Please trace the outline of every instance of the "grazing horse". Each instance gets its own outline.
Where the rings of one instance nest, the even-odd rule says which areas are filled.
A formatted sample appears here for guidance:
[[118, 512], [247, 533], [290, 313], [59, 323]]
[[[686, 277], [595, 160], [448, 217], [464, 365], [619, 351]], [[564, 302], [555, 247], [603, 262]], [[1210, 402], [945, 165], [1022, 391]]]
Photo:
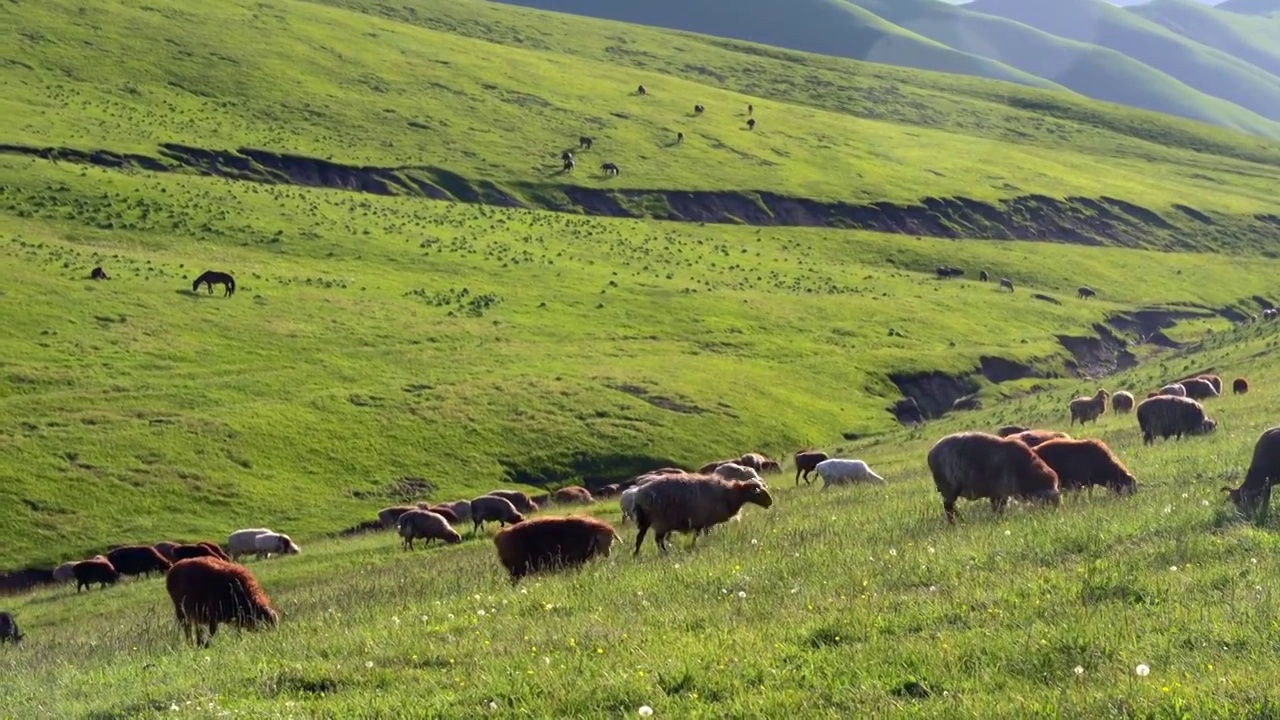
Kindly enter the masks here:
[[103, 268], [99, 266], [94, 268], [91, 272], [90, 279], [95, 280], [109, 280], [109, 277]]
[[561, 160], [567, 162], [573, 160], [573, 155], [571, 151], [565, 150], [561, 155]]
[[1008, 288], [1010, 292], [1014, 292], [1014, 286], [1011, 280], [1002, 276], [999, 281], [1000, 288]]
[[694, 106], [694, 110], [696, 114], [701, 114], [705, 111], [705, 107], [699, 103]]
[[606, 175], [618, 175], [620, 171], [617, 165], [611, 162], [606, 163], [602, 164], [601, 169]]
[[197, 292], [200, 285], [203, 284], [207, 285], [208, 293], [212, 296], [214, 284], [223, 284], [225, 289], [224, 297], [230, 297], [235, 291], [235, 282], [233, 278], [230, 274], [218, 271], [208, 270], [201, 274], [194, 282], [192, 288], [192, 292]]
[[757, 121], [753, 118], [748, 118], [747, 125], [749, 130], [754, 130]]
[[576, 164], [571, 155], [568, 158], [564, 160], [562, 171], [564, 173], [568, 173], [573, 171], [576, 166]]
[[588, 150], [592, 148], [593, 144], [593, 139], [589, 137], [585, 136], [580, 136], [579, 140], [580, 148]]
[[644, 85], [640, 85], [637, 90], [637, 95], [647, 95], [647, 90]]
[[1080, 299], [1085, 299], [1096, 296], [1096, 291], [1088, 287], [1083, 286], [1077, 289], [1078, 295]]

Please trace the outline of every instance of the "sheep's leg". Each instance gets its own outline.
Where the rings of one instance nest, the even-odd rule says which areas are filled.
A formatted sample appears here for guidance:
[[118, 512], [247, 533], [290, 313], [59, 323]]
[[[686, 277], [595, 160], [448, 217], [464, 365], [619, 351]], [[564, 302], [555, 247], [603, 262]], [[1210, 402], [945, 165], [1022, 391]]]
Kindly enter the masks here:
[[945, 519], [948, 524], [954, 524], [957, 516], [956, 506], [956, 502], [954, 498], [950, 499], [944, 500], [944, 515]]
[[655, 533], [655, 541], [658, 546], [660, 551], [664, 554], [668, 553], [669, 549], [667, 545], [667, 539], [670, 533], [669, 531], [662, 533]]
[[637, 518], [638, 532], [633, 556], [637, 556], [639, 553], [644, 539], [649, 527], [647, 519]]

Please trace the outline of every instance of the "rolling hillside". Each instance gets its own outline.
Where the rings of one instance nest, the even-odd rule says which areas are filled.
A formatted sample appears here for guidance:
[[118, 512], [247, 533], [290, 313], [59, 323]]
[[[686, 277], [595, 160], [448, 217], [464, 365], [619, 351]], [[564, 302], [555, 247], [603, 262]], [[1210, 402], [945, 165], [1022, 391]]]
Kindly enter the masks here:
[[1189, 0], [1155, 0], [1132, 8], [1133, 12], [1170, 30], [1205, 45], [1230, 54], [1275, 76], [1280, 76], [1280, 44], [1275, 41], [1280, 35], [1280, 14], [1267, 18], [1251, 17], [1209, 8]]
[[[1277, 229], [1280, 150], [1249, 137], [1053, 92], [872, 65], [482, 3], [425, 2], [389, 9], [289, 1], [138, 7], [103, 0], [76, 11], [70, 3], [3, 6], [23, 59], [3, 65], [0, 164], [0, 263], [23, 284], [5, 288], [3, 429], [8, 523], [0, 561], [17, 565], [160, 534], [209, 535], [246, 523], [276, 523], [306, 538], [352, 525], [390, 501], [477, 493], [503, 482], [533, 487], [623, 477], [656, 463], [692, 462], [747, 446], [778, 453], [833, 436], [881, 434], [897, 426], [891, 407], [906, 394], [936, 415], [963, 393], [1005, 394], [1019, 382], [1058, 382], [1075, 372], [1131, 362], [1109, 335], [1152, 336], [1152, 328], [1122, 320], [1138, 307], [1184, 305], [1158, 315], [1216, 329], [1253, 311], [1271, 290]], [[233, 299], [191, 293], [191, 277], [202, 268], [230, 269], [242, 282]], [[574, 173], [561, 174], [558, 155], [586, 131], [597, 139]], [[1015, 280], [1015, 294], [972, 280], [979, 267]], [[969, 267], [969, 279], [940, 283], [931, 273], [942, 262]], [[1074, 289], [1084, 281], [1101, 288], [1101, 302], [1075, 302]], [[623, 166], [617, 179], [593, 171], [606, 158]], [[82, 280], [98, 264], [114, 278], [101, 284]], [[744, 128], [748, 102], [761, 126]]]
[[[727, 11], [723, 0], [697, 0], [693, 3], [562, 0], [508, 0], [517, 5], [641, 23], [878, 62], [1005, 79], [985, 68], [976, 73], [969, 60], [939, 67], [936, 48], [924, 54], [902, 44], [885, 43], [881, 38], [904, 34], [927, 38], [969, 57], [978, 57], [1068, 88], [1085, 96], [1200, 120], [1267, 137], [1279, 137], [1277, 123], [1279, 78], [1190, 37], [1180, 37], [1119, 7], [1082, 3], [1071, 11], [1053, 4], [1010, 3], [1008, 7], [952, 4], [931, 0], [894, 3], [877, 0], [805, 0], [795, 3], [758, 0], [752, 13]], [[760, 27], [743, 27], [752, 18], [767, 18], [784, 14], [786, 22], [760, 22]], [[1210, 16], [1240, 16], [1205, 7]], [[831, 27], [842, 28], [834, 43], [828, 39]], [[878, 50], [886, 45], [902, 51], [894, 56]]]
[[1225, 99], [1273, 120], [1280, 119], [1280, 78], [1223, 52], [1201, 45], [1145, 19], [1131, 11], [1118, 8], [1102, 0], [1072, 0], [1066, 3], [1055, 0], [976, 0], [965, 7], [978, 11], [1009, 18], [1059, 36], [1111, 48], [1161, 71], [1207, 94]]

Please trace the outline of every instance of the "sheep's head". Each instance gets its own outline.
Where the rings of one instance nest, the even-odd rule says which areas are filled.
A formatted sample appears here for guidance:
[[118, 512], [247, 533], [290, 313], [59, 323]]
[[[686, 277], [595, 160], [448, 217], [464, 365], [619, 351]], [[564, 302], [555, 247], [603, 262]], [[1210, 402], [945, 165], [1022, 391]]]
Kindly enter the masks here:
[[767, 509], [773, 504], [773, 499], [762, 481], [754, 480], [739, 483], [739, 488], [745, 502], [751, 503]]
[[1196, 430], [1196, 434], [1208, 434], [1214, 432], [1217, 427], [1217, 421], [1211, 418], [1206, 418]]
[[1137, 485], [1135, 477], [1130, 473], [1126, 471], [1122, 471], [1111, 485], [1110, 489], [1121, 495], [1131, 495], [1136, 493]]
[[614, 543], [623, 541], [611, 527], [604, 526], [597, 529], [594, 539], [594, 548], [596, 552], [605, 557], [609, 557]]
[[286, 535], [282, 535], [281, 537], [283, 548], [283, 554], [300, 554], [301, 551], [299, 546], [295, 543]]

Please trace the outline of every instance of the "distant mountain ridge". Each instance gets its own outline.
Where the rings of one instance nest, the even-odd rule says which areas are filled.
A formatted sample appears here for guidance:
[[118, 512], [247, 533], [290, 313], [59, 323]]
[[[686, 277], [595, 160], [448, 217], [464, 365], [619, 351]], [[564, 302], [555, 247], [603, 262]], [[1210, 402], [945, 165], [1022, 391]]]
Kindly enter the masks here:
[[1215, 7], [1200, 0], [1159, 0], [1121, 5], [1097, 0], [978, 0], [964, 4], [929, 0], [495, 0], [509, 4], [674, 29], [880, 63], [996, 79], [1050, 89], [1066, 89], [1088, 97], [1179, 116], [1261, 136], [1280, 139], [1280, 0], [1229, 0]]

